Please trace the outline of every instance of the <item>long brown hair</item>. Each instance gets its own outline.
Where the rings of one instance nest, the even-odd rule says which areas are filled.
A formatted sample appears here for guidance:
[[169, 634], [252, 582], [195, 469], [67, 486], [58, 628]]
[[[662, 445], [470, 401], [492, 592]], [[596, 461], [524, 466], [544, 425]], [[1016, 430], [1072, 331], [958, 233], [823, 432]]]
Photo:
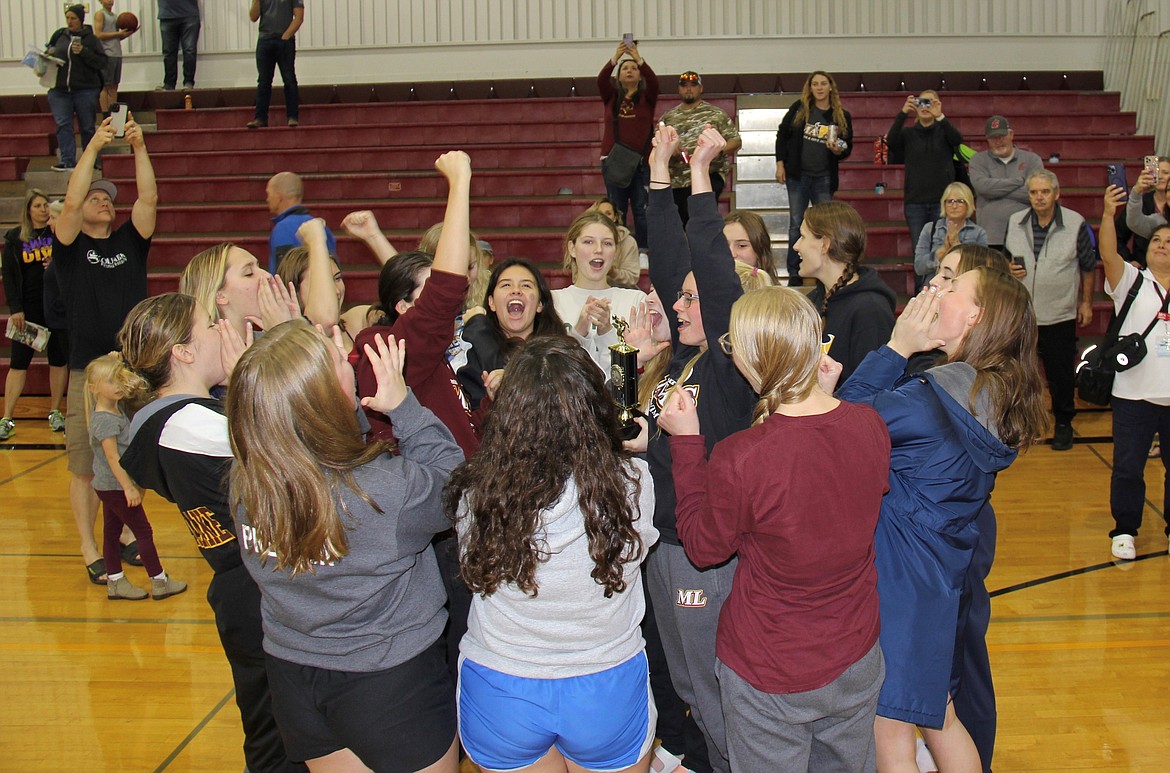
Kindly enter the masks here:
[[1001, 440], [1010, 447], [1025, 450], [1041, 436], [1048, 424], [1048, 415], [1042, 400], [1043, 385], [1039, 369], [1037, 349], [1038, 327], [1030, 296], [1023, 284], [1008, 274], [988, 268], [978, 268], [965, 274], [977, 277], [976, 299], [983, 313], [948, 361], [966, 362], [977, 371], [969, 406], [974, 411], [976, 396], [985, 391], [991, 406], [991, 416]]
[[294, 319], [274, 327], [244, 352], [232, 373], [225, 406], [234, 458], [230, 476], [230, 500], [234, 512], [242, 505], [278, 568], [312, 573], [316, 564], [335, 560], [348, 554], [342, 485], [352, 491], [379, 513], [383, 510], [357, 485], [353, 471], [389, 450], [391, 444], [379, 441], [368, 445], [363, 442], [352, 402], [346, 396], [337, 377], [330, 343], [303, 319]]
[[826, 313], [829, 299], [838, 291], [849, 283], [856, 274], [859, 265], [864, 258], [867, 244], [867, 234], [864, 221], [852, 206], [838, 201], [829, 201], [811, 205], [805, 210], [804, 223], [815, 237], [829, 239], [828, 258], [845, 265], [844, 271], [832, 288], [826, 288], [825, 296], [820, 309], [822, 316]]
[[127, 372], [123, 374], [121, 384], [128, 398], [142, 400], [150, 397], [172, 380], [172, 350], [175, 346], [189, 344], [193, 337], [196, 301], [193, 297], [180, 293], [166, 293], [145, 299], [134, 306], [127, 316], [118, 334], [118, 341]]
[[821, 357], [821, 318], [816, 309], [801, 292], [783, 287], [767, 287], [744, 294], [732, 306], [730, 320], [730, 339], [738, 366], [749, 380], [758, 383], [760, 398], [753, 413], [753, 423], [759, 423], [783, 405], [798, 403], [807, 398], [817, 383], [817, 372]]
[[19, 237], [23, 241], [30, 241], [33, 237], [34, 227], [30, 211], [33, 201], [38, 198], [42, 198], [49, 204], [51, 200], [49, 195], [42, 190], [37, 188], [30, 188], [25, 196], [21, 212]]
[[747, 210], [735, 209], [724, 216], [724, 224], [738, 223], [744, 228], [757, 259], [758, 267], [766, 272], [773, 281], [776, 276], [776, 262], [771, 247], [771, 238], [764, 220], [757, 213]]
[[830, 87], [829, 98], [832, 122], [842, 129], [846, 130], [847, 126], [838, 88], [834, 78], [825, 71], [818, 70], [813, 72], [807, 77], [802, 89], [800, 100], [800, 105], [794, 118], [795, 123], [806, 123], [815, 101], [812, 95], [811, 82], [814, 77], [818, 75], [824, 76], [829, 82]]
[[[577, 498], [594, 567], [590, 575], [608, 597], [626, 590], [623, 565], [637, 559], [643, 547], [634, 523], [639, 482], [632, 472], [629, 453], [623, 448], [616, 411], [602, 374], [582, 347], [564, 335], [533, 339], [510, 359], [478, 452], [453, 472], [444, 493], [444, 507], [450, 516], [468, 519], [468, 526], [460, 557], [462, 577], [472, 591], [488, 596], [507, 583], [534, 597], [539, 591], [536, 576], [539, 563], [549, 558], [542, 536], [542, 512], [558, 501], [570, 479], [576, 484]], [[459, 517], [460, 502], [465, 503], [466, 513]]]

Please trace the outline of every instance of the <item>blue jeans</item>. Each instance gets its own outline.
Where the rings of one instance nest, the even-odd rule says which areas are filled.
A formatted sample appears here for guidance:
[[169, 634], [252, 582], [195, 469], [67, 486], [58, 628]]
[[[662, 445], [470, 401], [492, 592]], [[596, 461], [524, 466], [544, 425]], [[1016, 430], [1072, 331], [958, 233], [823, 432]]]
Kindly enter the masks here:
[[60, 162], [63, 166], [74, 167], [77, 159], [77, 150], [73, 127], [73, 116], [76, 115], [83, 148], [87, 146], [95, 134], [96, 122], [96, 115], [99, 105], [100, 88], [71, 90], [53, 88], [48, 91], [48, 98], [52, 114], [55, 120]]
[[788, 248], [786, 262], [791, 285], [803, 284], [799, 277], [800, 259], [793, 246], [800, 237], [800, 229], [806, 209], [811, 204], [823, 203], [832, 200], [831, 179], [829, 175], [804, 175], [798, 179], [787, 178], [785, 183], [788, 194], [789, 208]]
[[160, 19], [160, 27], [164, 72], [163, 86], [171, 90], [177, 86], [177, 75], [178, 53], [181, 48], [183, 59], [183, 84], [195, 84], [196, 52], [200, 28], [200, 20], [198, 16], [184, 18]]
[[[926, 225], [937, 220], [940, 216], [940, 205], [936, 203], [920, 203], [904, 202], [904, 214], [909, 230], [911, 238], [911, 257], [916, 247], [921, 232]], [[915, 294], [921, 291], [929, 277], [915, 274]]]
[[[1154, 433], [1158, 432], [1161, 443], [1161, 462], [1164, 468], [1163, 501], [1163, 519], [1170, 517], [1166, 509], [1170, 504], [1170, 442], [1170, 408], [1143, 400], [1133, 400], [1112, 397], [1112, 425], [1114, 446], [1110, 501], [1115, 527], [1108, 536], [1113, 537], [1122, 534], [1136, 536], [1142, 523], [1146, 496], [1145, 469]], [[1165, 526], [1165, 533], [1170, 534], [1170, 521]], [[1157, 357], [1156, 352], [1150, 351], [1146, 357]]]
[[258, 76], [254, 118], [258, 120], [267, 121], [275, 68], [279, 68], [284, 87], [284, 95], [287, 119], [299, 119], [299, 94], [295, 70], [296, 47], [295, 39], [283, 40], [278, 37], [263, 37], [258, 39], [256, 51], [256, 61]]
[[630, 185], [624, 188], [618, 188], [606, 180], [607, 197], [613, 202], [615, 210], [627, 225], [630, 221], [626, 217], [627, 207], [632, 207], [633, 230], [638, 246], [643, 247], [648, 246], [646, 211], [650, 178], [650, 171], [647, 163], [642, 161], [634, 175]]

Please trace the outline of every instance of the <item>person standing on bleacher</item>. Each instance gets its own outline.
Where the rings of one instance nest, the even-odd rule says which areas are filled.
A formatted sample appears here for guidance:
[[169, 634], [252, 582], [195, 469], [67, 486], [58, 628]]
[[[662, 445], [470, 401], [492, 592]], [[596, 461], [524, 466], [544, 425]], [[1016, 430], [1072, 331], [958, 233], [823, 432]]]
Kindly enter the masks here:
[[1037, 154], [1013, 146], [1014, 133], [1007, 118], [996, 115], [987, 119], [984, 132], [989, 149], [974, 154], [969, 163], [971, 186], [976, 193], [977, 221], [987, 233], [988, 247], [1002, 251], [1009, 217], [1029, 207], [1026, 179], [1033, 171], [1043, 169], [1043, 162]]

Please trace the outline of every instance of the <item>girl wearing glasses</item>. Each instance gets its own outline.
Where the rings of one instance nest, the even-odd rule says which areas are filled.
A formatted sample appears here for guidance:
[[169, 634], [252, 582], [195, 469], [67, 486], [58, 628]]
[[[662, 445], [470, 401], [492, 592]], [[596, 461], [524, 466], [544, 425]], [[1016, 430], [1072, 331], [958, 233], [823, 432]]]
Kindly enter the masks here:
[[729, 771], [722, 710], [715, 672], [715, 632], [722, 603], [730, 590], [735, 560], [700, 572], [687, 558], [675, 526], [676, 502], [668, 436], [657, 427], [657, 418], [670, 392], [683, 389], [697, 398], [696, 411], [708, 445], [749, 426], [756, 397], [731, 360], [719, 350], [718, 338], [727, 331], [732, 305], [743, 293], [723, 231], [723, 224], [710, 183], [709, 165], [726, 143], [716, 130], [705, 129], [691, 158], [692, 190], [685, 233], [669, 184], [668, 163], [680, 144], [675, 129], [659, 124], [650, 158], [652, 183], [648, 208], [651, 280], [661, 297], [671, 331], [671, 357], [667, 371], [655, 387], [648, 409], [647, 458], [654, 481], [656, 499], [654, 523], [661, 535], [660, 544], [647, 562], [647, 583], [675, 689], [704, 734], [712, 768]]
[[988, 243], [987, 232], [972, 221], [975, 211], [975, 198], [971, 189], [964, 183], [955, 182], [948, 185], [941, 196], [940, 205], [944, 216], [923, 228], [917, 242], [914, 259], [915, 272], [920, 276], [932, 276], [938, 271], [940, 260], [960, 244], [975, 244], [986, 247]]

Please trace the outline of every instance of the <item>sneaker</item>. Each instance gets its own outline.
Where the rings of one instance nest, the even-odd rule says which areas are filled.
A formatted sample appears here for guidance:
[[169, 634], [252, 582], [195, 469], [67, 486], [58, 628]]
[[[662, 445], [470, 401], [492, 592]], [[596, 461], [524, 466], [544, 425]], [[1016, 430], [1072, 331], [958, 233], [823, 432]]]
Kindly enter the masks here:
[[0, 418], [0, 440], [6, 440], [10, 437], [15, 434], [15, 425], [13, 420], [8, 417]]
[[287, 127], [294, 128], [299, 126], [299, 120], [295, 118], [290, 118], [287, 122]]
[[177, 580], [168, 576], [164, 579], [151, 578], [151, 597], [155, 600], [161, 600], [185, 592], [188, 586], [185, 582]]
[[185, 82], [183, 85], [183, 90], [192, 90], [195, 88], [195, 84], [191, 82]]
[[162, 84], [155, 87], [154, 91], [170, 91], [175, 90], [175, 85], [170, 85]]
[[259, 119], [254, 119], [246, 124], [246, 128], [251, 129], [263, 128], [267, 126], [267, 122]]
[[1073, 431], [1070, 424], [1062, 423], [1056, 423], [1054, 431], [1054, 435], [1051, 444], [1052, 449], [1056, 451], [1066, 451], [1071, 449], [1073, 444]]
[[65, 428], [65, 417], [60, 410], [53, 410], [48, 416], [48, 422], [50, 427], [53, 432], [63, 432]]
[[144, 600], [148, 595], [146, 591], [134, 585], [124, 576], [116, 580], [110, 580], [107, 584], [107, 592], [109, 600]]
[[1134, 537], [1130, 535], [1123, 534], [1115, 536], [1112, 540], [1111, 552], [1114, 558], [1125, 560], [1134, 560], [1136, 556]]
[[52, 166], [51, 168], [53, 171], [64, 172], [71, 172], [75, 169], [73, 165], [68, 165], [63, 163], [59, 163]]

